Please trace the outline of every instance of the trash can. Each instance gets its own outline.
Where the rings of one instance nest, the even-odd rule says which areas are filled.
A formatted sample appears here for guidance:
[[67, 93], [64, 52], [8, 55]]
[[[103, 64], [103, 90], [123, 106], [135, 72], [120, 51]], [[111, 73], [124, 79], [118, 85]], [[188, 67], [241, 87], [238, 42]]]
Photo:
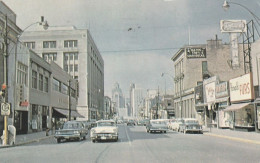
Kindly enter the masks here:
[[8, 144], [11, 145], [15, 145], [16, 137], [16, 130], [15, 126], [11, 125], [8, 125]]

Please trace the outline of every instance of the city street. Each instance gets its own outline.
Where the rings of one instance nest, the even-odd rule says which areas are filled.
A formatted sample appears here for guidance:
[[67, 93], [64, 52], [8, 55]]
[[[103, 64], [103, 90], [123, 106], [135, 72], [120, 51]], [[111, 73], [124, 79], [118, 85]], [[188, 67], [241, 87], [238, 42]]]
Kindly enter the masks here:
[[77, 141], [65, 142], [57, 144], [54, 138], [47, 139], [39, 142], [17, 147], [0, 149], [0, 154], [1, 162], [210, 162], [245, 162], [249, 160], [252, 162], [258, 162], [260, 159], [259, 153], [260, 149], [260, 145], [220, 138], [207, 135], [207, 133], [201, 134], [185, 134], [170, 131], [165, 134], [157, 133], [147, 133], [144, 126], [128, 126], [121, 124], [123, 125], [119, 125], [119, 142], [104, 142], [92, 143], [88, 136], [87, 140], [78, 142]]

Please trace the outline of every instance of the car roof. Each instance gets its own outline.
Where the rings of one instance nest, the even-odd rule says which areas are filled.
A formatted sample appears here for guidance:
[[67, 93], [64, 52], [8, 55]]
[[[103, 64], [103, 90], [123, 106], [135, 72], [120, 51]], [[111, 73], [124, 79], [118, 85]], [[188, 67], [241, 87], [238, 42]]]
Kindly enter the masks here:
[[113, 120], [101, 120], [97, 121], [97, 123], [100, 122], [114, 122], [115, 124], [115, 121]]

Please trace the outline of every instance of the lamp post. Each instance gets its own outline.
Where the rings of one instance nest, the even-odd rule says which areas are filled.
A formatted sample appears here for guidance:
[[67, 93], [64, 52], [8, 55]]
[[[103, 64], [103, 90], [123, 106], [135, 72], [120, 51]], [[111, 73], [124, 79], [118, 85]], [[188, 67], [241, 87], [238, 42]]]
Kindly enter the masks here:
[[[232, 4], [237, 5], [243, 8], [249, 12], [253, 17], [260, 28], [260, 18], [256, 15], [247, 7], [246, 6], [239, 3], [233, 2], [228, 2], [225, 0], [222, 6], [225, 11], [227, 11], [230, 7], [229, 3], [230, 4]], [[258, 36], [260, 36], [258, 31], [256, 28], [256, 30], [258, 34]]]

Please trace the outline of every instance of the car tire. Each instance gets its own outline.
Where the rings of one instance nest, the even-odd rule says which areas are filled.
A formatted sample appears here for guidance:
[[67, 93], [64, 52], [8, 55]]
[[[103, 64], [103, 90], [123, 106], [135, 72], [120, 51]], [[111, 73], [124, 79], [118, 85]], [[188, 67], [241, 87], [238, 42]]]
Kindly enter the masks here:
[[59, 138], [57, 138], [57, 143], [61, 143], [61, 139]]
[[166, 131], [163, 132], [166, 133]]
[[83, 140], [86, 140], [86, 134], [83, 138]]
[[92, 143], [96, 143], [96, 140], [94, 139], [92, 139]]

